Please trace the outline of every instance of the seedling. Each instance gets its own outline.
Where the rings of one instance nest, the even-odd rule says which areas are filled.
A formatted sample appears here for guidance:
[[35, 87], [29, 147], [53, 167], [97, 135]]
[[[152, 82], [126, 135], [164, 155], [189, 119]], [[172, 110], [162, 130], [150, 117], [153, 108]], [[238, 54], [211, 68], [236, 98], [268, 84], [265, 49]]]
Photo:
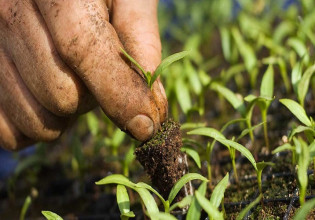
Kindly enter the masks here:
[[188, 132], [188, 134], [193, 135], [201, 135], [213, 138], [214, 139], [229, 148], [233, 148], [238, 151], [244, 156], [248, 159], [253, 166], [256, 172], [257, 176], [257, 180], [260, 191], [260, 194], [262, 194], [261, 174], [263, 169], [267, 166], [269, 165], [273, 166], [275, 164], [268, 162], [264, 162], [256, 163], [255, 159], [251, 153], [247, 148], [240, 144], [231, 140], [226, 139], [223, 135], [223, 134], [216, 130], [212, 128], [199, 128]]
[[152, 89], [152, 86], [155, 81], [159, 76], [168, 66], [174, 62], [179, 60], [183, 58], [189, 54], [189, 52], [188, 51], [184, 51], [177, 53], [174, 54], [164, 59], [159, 66], [158, 66], [153, 74], [149, 71], [144, 70], [144, 68], [130, 55], [123, 49], [121, 47], [121, 52], [140, 70], [144, 77], [148, 86]]
[[[159, 211], [158, 207], [155, 201], [150, 192], [154, 193], [161, 201], [164, 207], [164, 212], [168, 213], [173, 210], [177, 207], [182, 207], [183, 203], [188, 204], [189, 199], [185, 199], [183, 202], [175, 203], [170, 209], [170, 203], [171, 205], [177, 195], [187, 183], [195, 179], [198, 179], [204, 181], [208, 181], [207, 179], [199, 174], [195, 173], [190, 173], [185, 175], [180, 179], [178, 181], [172, 188], [167, 196], [167, 200], [164, 199], [163, 196], [154, 189], [149, 185], [143, 182], [135, 183], [131, 182], [129, 179], [122, 175], [118, 174], [114, 174], [106, 177], [96, 183], [97, 185], [114, 184], [122, 185], [130, 188], [137, 192], [141, 198], [142, 201], [146, 208], [148, 215], [152, 219], [157, 219], [155, 215], [160, 212]], [[129, 201], [129, 196], [125, 192], [119, 193], [119, 201], [124, 201], [128, 203]], [[128, 216], [132, 214], [131, 213], [128, 205], [124, 206], [122, 203], [120, 209], [123, 210], [123, 213], [129, 213]]]

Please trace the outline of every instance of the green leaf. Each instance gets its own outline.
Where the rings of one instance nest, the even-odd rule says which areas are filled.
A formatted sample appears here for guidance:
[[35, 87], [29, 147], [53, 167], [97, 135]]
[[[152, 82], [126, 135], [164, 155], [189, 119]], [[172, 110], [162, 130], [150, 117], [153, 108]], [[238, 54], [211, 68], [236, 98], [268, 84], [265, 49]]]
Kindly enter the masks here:
[[280, 99], [280, 102], [288, 108], [301, 122], [307, 126], [311, 127], [312, 125], [312, 124], [306, 113], [304, 109], [301, 105], [294, 101], [290, 99]]
[[180, 106], [185, 114], [189, 113], [188, 112], [192, 107], [191, 99], [188, 86], [187, 86], [182, 78], [179, 78], [175, 83], [175, 90], [178, 102], [179, 102]]
[[315, 65], [311, 66], [310, 66], [303, 75], [298, 84], [298, 86], [297, 88], [299, 101], [303, 107], [304, 105], [304, 103], [305, 97], [309, 88], [310, 80], [315, 71]]
[[121, 145], [124, 140], [124, 139], [126, 135], [127, 134], [119, 129], [116, 129], [114, 132], [112, 139], [111, 137], [112, 143], [112, 147], [117, 148]]
[[[186, 220], [191, 220], [200, 219], [201, 213], [202, 208], [198, 202], [195, 196], [194, 196], [190, 206], [187, 213]], [[203, 196], [205, 196], [207, 187], [207, 182], [202, 182], [198, 189], [198, 192]]]
[[32, 202], [31, 196], [27, 196], [24, 202], [20, 215], [20, 220], [24, 220], [25, 218], [25, 214], [26, 216], [27, 211], [29, 208]]
[[272, 65], [269, 65], [269, 66], [262, 79], [262, 81], [260, 89], [260, 94], [262, 97], [266, 97], [271, 98], [273, 97], [274, 83], [274, 73]]
[[41, 211], [41, 212], [45, 217], [47, 220], [63, 220], [60, 216], [55, 213], [54, 213], [50, 211]]
[[227, 173], [225, 177], [217, 184], [212, 193], [210, 200], [210, 202], [213, 206], [217, 208], [219, 207], [222, 200], [224, 196], [224, 193], [229, 184], [229, 173]]
[[206, 178], [201, 175], [197, 173], [188, 173], [181, 177], [173, 187], [170, 192], [168, 198], [170, 204], [172, 203], [175, 198], [177, 194], [185, 184], [192, 180], [197, 179], [204, 181], [209, 181]]
[[148, 213], [151, 219], [156, 219], [155, 216], [158, 212], [159, 214], [159, 210], [157, 205], [156, 202], [153, 197], [147, 189], [143, 188], [136, 187], [134, 190], [138, 193], [141, 198], [142, 201], [147, 210]]
[[207, 126], [206, 125], [206, 123], [191, 123], [187, 122], [189, 123], [185, 123], [181, 125], [181, 130], [192, 129], [203, 127]]
[[303, 126], [301, 125], [293, 129], [289, 136], [289, 141], [291, 141], [293, 136], [294, 136], [298, 133], [304, 132], [308, 131], [313, 134], [314, 137], [315, 135], [315, 130], [309, 127]]
[[[146, 78], [146, 75], [147, 73], [138, 62], [134, 59], [122, 48], [120, 48], [121, 52], [137, 67], [142, 73], [145, 78]], [[149, 83], [148, 81], [147, 83]]]
[[312, 199], [308, 201], [302, 206], [299, 208], [293, 218], [293, 220], [298, 220], [307, 219], [307, 216], [315, 206], [315, 198]]
[[259, 171], [262, 171], [265, 167], [270, 166], [274, 166], [275, 164], [271, 162], [267, 162], [261, 161], [263, 162], [258, 162], [256, 163], [257, 167], [258, 172]]
[[224, 135], [220, 132], [217, 130], [213, 128], [209, 128], [208, 127], [204, 128], [201, 128], [195, 129], [186, 133], [189, 135], [200, 135], [209, 137], [214, 139], [219, 138], [223, 138], [225, 139]]
[[236, 140], [236, 141], [240, 139], [252, 131], [259, 127], [265, 123], [267, 122], [262, 122], [258, 124], [249, 128], [244, 129], [240, 135]]
[[310, 160], [311, 158], [312, 160], [315, 155], [315, 140], [308, 146], [310, 156]]
[[231, 61], [231, 45], [229, 29], [225, 27], [221, 27], [220, 29], [221, 41], [224, 58], [228, 61]]
[[295, 149], [291, 144], [287, 143], [284, 144], [278, 147], [274, 150], [273, 149], [272, 154], [276, 154], [277, 153], [288, 150], [293, 151]]
[[159, 220], [176, 220], [178, 219], [169, 213], [166, 213], [160, 212], [155, 214], [155, 218]]
[[92, 112], [88, 112], [86, 116], [87, 116], [87, 121], [88, 127], [93, 136], [96, 136], [98, 134], [99, 130], [99, 123], [98, 119], [94, 113]]
[[288, 39], [287, 44], [293, 48], [300, 57], [302, 57], [308, 54], [307, 48], [306, 47], [304, 43], [304, 41], [303, 43], [300, 39], [296, 38], [293, 38], [293, 37]]
[[216, 91], [224, 97], [233, 107], [236, 110], [243, 116], [245, 115], [246, 109], [244, 105], [244, 104], [243, 100], [236, 96], [232, 91], [225, 87], [217, 83], [212, 83], [211, 86], [212, 89]]
[[238, 49], [244, 61], [247, 71], [249, 71], [249, 72], [253, 70], [257, 63], [257, 59], [254, 52], [253, 48], [248, 44], [246, 43], [237, 27], [233, 27], [231, 30], [232, 35], [236, 43]]
[[147, 184], [143, 182], [140, 182], [136, 184], [137, 187], [144, 188], [151, 191], [152, 192], [157, 196], [159, 197], [159, 198], [162, 202], [164, 206], [164, 208], [166, 208], [167, 209], [169, 205], [169, 203], [170, 202], [166, 201], [165, 200], [161, 195], [161, 194], [157, 192], [154, 188]]
[[201, 206], [207, 213], [211, 218], [218, 220], [224, 219], [223, 217], [223, 213], [220, 213], [218, 209], [207, 199], [197, 191], [195, 191], [195, 195], [198, 202]]
[[201, 163], [200, 158], [198, 152], [194, 149], [190, 147], [184, 145], [181, 149], [182, 152], [184, 152], [192, 158], [195, 162], [199, 169], [201, 169]]
[[202, 90], [202, 86], [200, 81], [199, 76], [196, 69], [195, 69], [191, 63], [191, 61], [187, 59], [185, 59], [184, 62], [184, 68], [190, 84], [191, 85], [191, 89], [193, 90], [195, 94], [200, 95], [200, 94]]
[[[117, 202], [121, 215], [125, 215], [125, 214], [129, 215], [125, 217], [135, 217], [135, 216], [132, 211], [131, 213], [130, 210], [130, 204], [129, 195], [128, 195], [126, 187], [122, 185], [117, 185], [117, 190], [116, 194]], [[131, 215], [133, 214], [133, 216]]]
[[180, 208], [184, 208], [191, 204], [192, 200], [193, 200], [193, 196], [189, 195], [187, 196], [180, 201], [174, 204], [170, 207], [170, 211], [171, 211], [178, 207]]
[[136, 184], [132, 182], [126, 177], [120, 174], [113, 174], [111, 175], [106, 177], [100, 180], [95, 183], [97, 185], [114, 184], [118, 184], [126, 186], [130, 188], [134, 189], [136, 188]]
[[190, 53], [187, 51], [181, 51], [183, 52], [176, 53], [164, 59], [161, 63], [157, 68], [154, 73], [151, 79], [151, 81], [149, 85], [151, 89], [153, 83], [164, 70], [166, 68], [171, 64], [174, 62], [179, 60], [188, 55]]
[[298, 94], [298, 86], [299, 82], [302, 77], [302, 62], [297, 62], [294, 66], [292, 70], [291, 78], [291, 82], [293, 86], [293, 88], [296, 94]]
[[260, 194], [256, 199], [243, 209], [237, 217], [236, 220], [243, 220], [248, 212], [259, 203], [262, 198], [262, 194]]
[[256, 171], [257, 169], [257, 168], [255, 160], [253, 156], [249, 150], [247, 148], [240, 144], [230, 140], [220, 138], [216, 138], [217, 141], [227, 146], [233, 147], [234, 148], [238, 151], [249, 160], [255, 169]]

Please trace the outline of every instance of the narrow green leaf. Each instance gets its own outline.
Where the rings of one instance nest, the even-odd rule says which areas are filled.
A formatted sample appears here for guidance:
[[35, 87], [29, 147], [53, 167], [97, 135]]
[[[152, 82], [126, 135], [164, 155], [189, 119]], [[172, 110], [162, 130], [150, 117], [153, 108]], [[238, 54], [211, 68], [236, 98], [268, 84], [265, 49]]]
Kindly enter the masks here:
[[265, 123], [267, 122], [262, 122], [258, 124], [249, 128], [244, 129], [240, 135], [236, 140], [237, 141], [241, 139], [241, 138], [245, 136], [252, 131], [259, 127]]
[[302, 62], [297, 62], [294, 66], [292, 70], [291, 78], [291, 82], [293, 86], [293, 88], [296, 94], [298, 94], [298, 86], [299, 82], [302, 77]]
[[117, 202], [120, 212], [122, 215], [130, 212], [130, 204], [129, 195], [128, 195], [126, 187], [122, 185], [117, 185], [117, 189], [116, 196]]
[[134, 212], [132, 211], [128, 212], [123, 214], [121, 214], [120, 218], [121, 216], [121, 220], [126, 220], [130, 218], [134, 218], [135, 216]]
[[117, 128], [114, 133], [112, 139], [111, 137], [112, 142], [112, 146], [115, 148], [119, 147], [122, 143], [123, 142], [126, 135], [126, 133], [122, 131], [118, 128]]
[[204, 128], [201, 128], [195, 129], [186, 133], [189, 135], [200, 135], [205, 136], [216, 139], [217, 138], [221, 138], [225, 139], [224, 135], [220, 132], [217, 130], [213, 128], [209, 128], [208, 127]]
[[261, 161], [263, 162], [258, 162], [256, 163], [257, 167], [258, 172], [259, 171], [262, 171], [265, 167], [270, 166], [274, 166], [275, 164], [271, 162], [267, 162]]
[[256, 199], [243, 209], [237, 217], [236, 220], [243, 220], [248, 212], [259, 203], [262, 198], [262, 194], [260, 194]]
[[171, 64], [174, 62], [179, 60], [188, 55], [190, 53], [187, 51], [181, 51], [183, 52], [176, 53], [164, 59], [159, 66], [158, 66], [153, 75], [149, 86], [152, 87], [152, 85], [154, 82], [158, 77], [164, 70], [166, 68]]
[[161, 194], [156, 191], [153, 187], [143, 182], [140, 182], [136, 184], [136, 186], [141, 188], [141, 187], [151, 191], [152, 192], [157, 196], [159, 197], [159, 198], [162, 202], [165, 208], [165, 205], [169, 206], [168, 205], [170, 204], [166, 204], [169, 201], [165, 201], [165, 200], [161, 195]]
[[207, 126], [206, 125], [206, 123], [190, 123], [188, 122], [181, 125], [181, 130], [192, 129], [203, 127]]
[[193, 200], [193, 196], [189, 195], [187, 196], [180, 201], [174, 204], [170, 207], [170, 211], [174, 210], [174, 209], [179, 207], [180, 208], [184, 208], [191, 204], [192, 200]]
[[227, 173], [225, 177], [217, 184], [213, 191], [210, 199], [210, 203], [215, 207], [217, 208], [219, 207], [224, 196], [224, 193], [229, 184], [229, 173]]
[[262, 79], [262, 81], [260, 89], [260, 95], [264, 97], [272, 98], [273, 97], [274, 83], [274, 73], [272, 65], [269, 65], [269, 66]]
[[255, 169], [256, 171], [257, 169], [256, 162], [253, 156], [249, 150], [247, 148], [240, 144], [236, 142], [229, 140], [220, 138], [216, 138], [217, 141], [223, 144], [234, 148], [238, 151], [249, 160]]
[[244, 104], [243, 100], [236, 96], [232, 91], [225, 87], [217, 83], [212, 83], [211, 86], [212, 89], [216, 91], [224, 97], [233, 107], [236, 110], [243, 116], [245, 115], [246, 109], [244, 105]]
[[143, 188], [135, 187], [134, 189], [139, 195], [140, 196], [143, 203], [146, 208], [149, 215], [151, 219], [156, 219], [155, 216], [158, 212], [159, 214], [159, 210], [157, 205], [156, 202], [153, 197], [147, 189]]
[[291, 141], [293, 136], [294, 136], [298, 133], [309, 131], [311, 133], [315, 136], [315, 130], [312, 128], [300, 125], [300, 126], [297, 127], [293, 129], [289, 136], [289, 141]]
[[315, 198], [312, 199], [308, 201], [302, 206], [300, 207], [296, 213], [293, 218], [293, 220], [298, 220], [307, 219], [307, 216], [315, 206]]
[[298, 85], [297, 89], [298, 93], [299, 102], [300, 102], [303, 107], [304, 105], [304, 103], [305, 97], [309, 88], [310, 80], [315, 71], [315, 65], [312, 65], [306, 70], [299, 82]]
[[197, 179], [204, 181], [208, 181], [207, 178], [206, 178], [201, 175], [197, 173], [189, 173], [187, 174], [186, 174], [178, 180], [176, 184], [174, 185], [169, 194], [168, 199], [170, 204], [172, 203], [177, 194], [185, 184], [192, 180]]
[[24, 202], [20, 215], [20, 220], [24, 220], [25, 218], [25, 214], [26, 216], [27, 211], [29, 208], [32, 202], [31, 196], [27, 196]]
[[50, 211], [41, 211], [41, 212], [45, 217], [47, 220], [63, 220], [60, 216], [55, 213], [54, 213]]
[[99, 123], [98, 119], [94, 113], [92, 112], [88, 112], [86, 116], [87, 116], [87, 121], [88, 127], [93, 136], [96, 136], [98, 134], [99, 128]]
[[308, 54], [308, 52], [306, 47], [304, 43], [304, 41], [303, 43], [300, 39], [296, 38], [293, 38], [293, 37], [288, 39], [287, 44], [293, 48], [300, 57], [302, 57], [307, 54]]
[[[198, 202], [195, 196], [194, 196], [190, 206], [187, 213], [186, 220], [191, 220], [200, 219], [201, 213], [202, 208]], [[205, 196], [207, 187], [207, 182], [202, 182], [198, 189], [198, 192], [203, 196]]]
[[137, 61], [130, 56], [132, 55], [130, 55], [122, 48], [120, 48], [121, 52], [137, 67], [142, 73], [145, 78], [146, 78], [146, 73], [147, 73]]
[[190, 60], [186, 59], [184, 61], [184, 68], [190, 84], [192, 89], [196, 95], [200, 95], [200, 94], [202, 90], [202, 86], [200, 81], [199, 76], [196, 69], [193, 66]]
[[224, 219], [223, 217], [223, 213], [219, 212], [219, 210], [207, 199], [203, 196], [197, 191], [195, 191], [195, 195], [198, 202], [201, 206], [207, 213], [211, 218], [218, 220]]
[[238, 49], [244, 61], [246, 68], [249, 72], [253, 70], [257, 63], [257, 59], [254, 52], [253, 48], [248, 44], [246, 43], [237, 27], [233, 27], [231, 30], [232, 35], [236, 43]]
[[231, 61], [231, 47], [230, 36], [229, 29], [225, 27], [221, 27], [220, 29], [221, 41], [222, 48], [224, 57], [227, 61]]
[[290, 99], [280, 99], [280, 102], [288, 108], [301, 122], [307, 126], [311, 127], [312, 125], [312, 124], [309, 118], [308, 118], [306, 113], [304, 109], [301, 105], [294, 101]]
[[186, 146], [184, 145], [181, 149], [182, 152], [184, 152], [192, 158], [195, 162], [199, 169], [201, 169], [201, 161], [199, 155], [199, 153], [194, 149], [188, 146]]
[[189, 113], [188, 112], [192, 107], [191, 99], [188, 87], [185, 83], [183, 79], [184, 78], [179, 78], [175, 83], [175, 90], [177, 99], [180, 105], [180, 106], [185, 114]]
[[278, 147], [274, 150], [273, 149], [272, 154], [275, 154], [283, 151], [290, 150], [290, 151], [294, 150], [294, 148], [291, 144], [287, 143], [284, 144]]
[[244, 98], [245, 101], [250, 103], [251, 102], [258, 98], [257, 96], [250, 94]]
[[120, 174], [113, 174], [111, 175], [106, 177], [96, 182], [96, 185], [114, 184], [118, 184], [123, 185], [129, 187], [135, 190], [136, 184], [132, 182], [126, 177]]
[[166, 213], [160, 212], [155, 214], [155, 218], [159, 220], [176, 220], [178, 219], [169, 213]]

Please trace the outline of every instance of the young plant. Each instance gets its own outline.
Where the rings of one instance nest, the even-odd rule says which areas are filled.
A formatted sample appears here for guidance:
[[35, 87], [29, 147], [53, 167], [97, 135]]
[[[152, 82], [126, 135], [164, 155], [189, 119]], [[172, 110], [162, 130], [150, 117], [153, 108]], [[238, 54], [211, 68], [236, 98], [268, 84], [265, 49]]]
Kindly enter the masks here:
[[25, 216], [32, 202], [31, 196], [27, 196], [24, 202], [22, 209], [21, 208], [20, 218], [18, 219], [23, 220], [25, 219]]
[[[215, 219], [223, 219], [224, 214], [223, 212], [219, 212], [218, 209], [220, 205], [223, 200], [225, 190], [228, 186], [229, 182], [229, 174], [227, 173], [225, 177], [220, 181], [214, 189], [210, 199], [209, 201], [205, 196], [204, 193], [197, 191], [195, 191], [195, 196], [196, 200], [200, 206], [201, 207], [206, 211], [210, 220]], [[193, 212], [198, 216], [200, 216], [200, 213], [195, 213], [199, 210], [193, 210], [196, 207], [192, 206], [191, 205]], [[200, 212], [202, 210], [200, 209], [199, 209]], [[188, 216], [191, 217], [191, 215]]]
[[299, 197], [300, 201], [300, 205], [303, 205], [305, 202], [306, 191], [308, 183], [308, 174], [307, 174], [310, 157], [309, 152], [308, 146], [307, 145], [301, 138], [297, 139], [294, 136], [293, 140], [295, 144], [296, 151], [297, 157], [297, 163], [298, 167], [297, 174], [299, 182], [299, 189], [300, 193]]
[[248, 212], [260, 202], [263, 197], [261, 193], [256, 199], [243, 209], [237, 217], [236, 220], [243, 220], [246, 216]]
[[152, 86], [155, 81], [159, 76], [168, 66], [174, 62], [179, 60], [183, 58], [189, 54], [189, 52], [188, 51], [184, 51], [177, 53], [174, 54], [164, 59], [161, 63], [157, 68], [153, 74], [149, 71], [144, 70], [144, 68], [133, 58], [123, 49], [121, 47], [121, 52], [140, 70], [144, 77], [150, 89], [152, 89]]
[[253, 166], [256, 172], [257, 176], [257, 180], [261, 195], [262, 193], [261, 178], [261, 174], [263, 169], [268, 165], [273, 165], [273, 163], [267, 162], [262, 162], [258, 163], [258, 166], [253, 156], [249, 150], [247, 148], [240, 144], [231, 140], [226, 139], [223, 135], [223, 134], [216, 130], [212, 128], [201, 128], [190, 131], [186, 134], [195, 135], [201, 135], [213, 138], [214, 139], [229, 148], [233, 148], [238, 151], [244, 156], [248, 159]]
[[296, 213], [293, 218], [293, 220], [296, 220], [307, 219], [308, 213], [310, 213], [313, 208], [314, 210], [315, 204], [315, 198], [314, 198], [310, 200], [305, 203], [300, 207]]
[[[137, 192], [141, 198], [142, 202], [146, 208], [148, 215], [151, 219], [156, 219], [156, 216], [159, 211], [158, 207], [155, 201], [150, 192], [154, 193], [161, 201], [164, 207], [164, 211], [167, 213], [170, 213], [170, 206], [178, 193], [182, 188], [186, 184], [194, 179], [198, 179], [207, 182], [208, 180], [204, 177], [199, 174], [195, 173], [190, 173], [183, 176], [173, 187], [168, 196], [168, 199], [166, 200], [154, 189], [148, 184], [142, 182], [136, 183], [131, 182], [129, 179], [122, 175], [118, 174], [114, 174], [106, 177], [96, 183], [97, 185], [116, 184], [125, 186], [130, 188]], [[121, 192], [119, 200], [129, 201], [129, 196], [127, 199], [127, 194]], [[177, 205], [171, 207], [174, 209], [177, 207], [180, 207], [183, 203], [177, 203]], [[185, 200], [186, 204], [188, 199]], [[126, 213], [130, 213], [130, 209], [129, 211]]]

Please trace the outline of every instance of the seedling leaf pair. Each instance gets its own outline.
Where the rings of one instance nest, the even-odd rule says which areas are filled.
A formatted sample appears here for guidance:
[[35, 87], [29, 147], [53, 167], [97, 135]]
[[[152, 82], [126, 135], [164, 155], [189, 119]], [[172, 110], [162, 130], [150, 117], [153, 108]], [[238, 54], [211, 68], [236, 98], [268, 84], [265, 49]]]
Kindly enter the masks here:
[[140, 70], [145, 78], [148, 85], [151, 90], [153, 84], [162, 72], [171, 64], [183, 58], [189, 54], [189, 52], [188, 51], [184, 51], [177, 53], [174, 54], [164, 59], [159, 66], [158, 66], [153, 75], [152, 75], [150, 71], [146, 71], [138, 62], [123, 49], [121, 47], [121, 52]]

